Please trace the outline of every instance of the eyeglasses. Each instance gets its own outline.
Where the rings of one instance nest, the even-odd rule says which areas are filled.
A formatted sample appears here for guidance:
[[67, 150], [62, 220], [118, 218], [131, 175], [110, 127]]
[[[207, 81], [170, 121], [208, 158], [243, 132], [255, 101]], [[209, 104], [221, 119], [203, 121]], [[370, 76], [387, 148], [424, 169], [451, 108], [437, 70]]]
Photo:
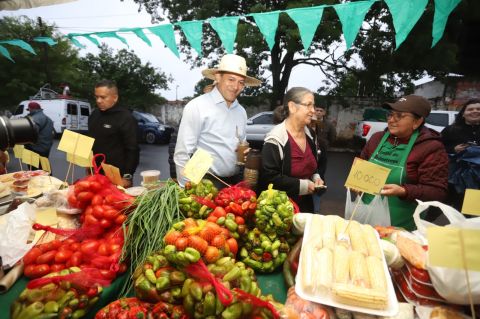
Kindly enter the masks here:
[[295, 101], [295, 104], [304, 106], [305, 107], [308, 109], [315, 109], [315, 104], [313, 103], [296, 103]]
[[412, 114], [405, 112], [398, 112], [390, 111], [386, 113], [386, 118], [388, 119], [392, 118], [395, 121], [399, 121], [402, 119], [406, 117], [414, 117], [413, 114]]

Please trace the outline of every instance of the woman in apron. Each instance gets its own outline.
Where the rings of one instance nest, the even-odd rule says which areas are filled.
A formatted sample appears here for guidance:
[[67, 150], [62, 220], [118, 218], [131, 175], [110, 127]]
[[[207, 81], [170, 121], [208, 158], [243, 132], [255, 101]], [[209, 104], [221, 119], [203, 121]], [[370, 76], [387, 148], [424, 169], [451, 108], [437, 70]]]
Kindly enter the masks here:
[[[425, 98], [414, 95], [410, 95], [400, 98], [396, 103], [387, 103], [382, 106], [389, 110], [387, 117], [388, 127], [384, 132], [375, 133], [367, 143], [361, 153], [360, 157], [376, 164], [389, 168], [390, 173], [380, 195], [388, 197], [391, 222], [393, 226], [402, 227], [408, 230], [415, 230], [415, 225], [412, 217], [416, 206], [416, 199], [424, 201], [444, 201], [447, 195], [448, 175], [448, 157], [438, 133], [424, 126], [425, 120], [431, 110], [430, 103]], [[364, 201], [368, 203], [372, 196], [364, 196]]]

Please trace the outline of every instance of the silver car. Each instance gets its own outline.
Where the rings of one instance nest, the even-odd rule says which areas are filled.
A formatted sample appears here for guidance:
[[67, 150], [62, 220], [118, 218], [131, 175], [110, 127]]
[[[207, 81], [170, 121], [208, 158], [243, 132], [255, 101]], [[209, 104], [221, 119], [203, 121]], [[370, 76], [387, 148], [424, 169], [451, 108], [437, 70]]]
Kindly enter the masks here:
[[255, 115], [251, 117], [247, 120], [246, 134], [246, 138], [252, 147], [256, 147], [261, 148], [266, 134], [274, 127], [273, 120], [273, 111], [265, 111], [267, 112], [262, 112]]

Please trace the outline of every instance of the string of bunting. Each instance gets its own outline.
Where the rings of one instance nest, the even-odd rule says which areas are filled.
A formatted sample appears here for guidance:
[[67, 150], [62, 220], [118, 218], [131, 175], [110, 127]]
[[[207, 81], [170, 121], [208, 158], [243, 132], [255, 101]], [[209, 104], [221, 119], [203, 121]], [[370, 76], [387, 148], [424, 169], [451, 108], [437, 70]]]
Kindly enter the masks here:
[[[227, 53], [233, 53], [234, 45], [237, 33], [237, 27], [239, 20], [251, 16], [271, 50], [275, 43], [275, 34], [278, 26], [279, 14], [287, 14], [297, 25], [305, 53], [308, 53], [310, 45], [322, 18], [323, 10], [330, 7], [334, 8], [341, 22], [347, 50], [351, 47], [369, 10], [374, 3], [381, 0], [368, 0], [342, 3], [334, 5], [324, 5], [260, 13], [254, 13], [241, 16], [226, 16], [203, 20], [185, 21], [144, 28], [122, 28], [113, 31], [84, 33], [70, 33], [65, 36], [76, 46], [80, 48], [86, 47], [77, 40], [82, 37], [96, 45], [100, 45], [98, 38], [115, 38], [128, 46], [127, 40], [118, 34], [131, 32], [151, 47], [151, 42], [144, 31], [148, 30], [160, 38], [167, 47], [179, 58], [179, 53], [175, 39], [174, 26], [179, 27], [185, 35], [191, 47], [202, 57], [202, 47], [203, 23], [209, 23], [218, 35]], [[425, 10], [428, 0], [384, 0], [392, 16], [395, 33], [396, 50], [404, 41]], [[436, 45], [443, 35], [448, 17], [461, 0], [434, 0], [435, 9], [432, 30], [432, 47]], [[20, 39], [0, 40], [0, 54], [14, 62], [5, 45], [17, 46], [35, 55], [36, 53], [30, 44]], [[56, 41], [48, 37], [36, 37], [32, 41], [45, 43], [51, 46], [56, 45]]]

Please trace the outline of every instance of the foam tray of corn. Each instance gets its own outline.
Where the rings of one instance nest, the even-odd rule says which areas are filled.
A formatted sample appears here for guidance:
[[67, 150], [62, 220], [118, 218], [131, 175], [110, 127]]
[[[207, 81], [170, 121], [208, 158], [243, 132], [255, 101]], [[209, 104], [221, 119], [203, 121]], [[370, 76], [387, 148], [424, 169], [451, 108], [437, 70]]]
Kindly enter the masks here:
[[320, 303], [351, 310], [386, 316], [394, 316], [398, 310], [398, 305], [391, 280], [380, 245], [378, 235], [372, 226], [360, 224], [353, 220], [347, 227], [348, 221], [338, 216], [332, 215], [311, 215], [310, 219], [306, 224], [296, 281], [296, 292], [303, 298]]

